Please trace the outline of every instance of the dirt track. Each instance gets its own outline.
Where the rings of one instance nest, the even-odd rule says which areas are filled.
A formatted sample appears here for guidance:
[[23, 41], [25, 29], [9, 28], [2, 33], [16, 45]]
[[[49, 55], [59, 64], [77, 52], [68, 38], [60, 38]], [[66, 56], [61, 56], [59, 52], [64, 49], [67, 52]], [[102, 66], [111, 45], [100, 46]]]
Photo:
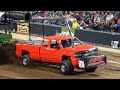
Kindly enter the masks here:
[[119, 67], [115, 67], [113, 68], [112, 66], [100, 67], [95, 71], [97, 72], [87, 73], [89, 72], [79, 71], [75, 71], [73, 75], [62, 75], [59, 70], [59, 69], [53, 66], [48, 66], [42, 65], [44, 66], [39, 66], [32, 68], [24, 68], [26, 67], [10, 64], [4, 64], [6, 65], [1, 65], [0, 68], [0, 76], [4, 76], [4, 78], [9, 79], [120, 79], [120, 67], [118, 68]]
[[[98, 68], [96, 71], [96, 72], [89, 73], [84, 71], [76, 71], [72, 74], [74, 75], [63, 75], [61, 74], [58, 66], [52, 65], [43, 64], [39, 64], [35, 66], [30, 68], [31, 67], [22, 67], [24, 66], [20, 65], [20, 61], [15, 57], [14, 48], [13, 46], [7, 46], [0, 48], [0, 62], [1, 60], [0, 65], [1, 63], [0, 68], [0, 78], [3, 79], [120, 79], [120, 65], [116, 63], [107, 62], [109, 63], [105, 66], [99, 67]], [[108, 55], [107, 54], [108, 61], [113, 60], [111, 61], [120, 62], [120, 57], [115, 57]], [[8, 52], [9, 50], [9, 54]]]

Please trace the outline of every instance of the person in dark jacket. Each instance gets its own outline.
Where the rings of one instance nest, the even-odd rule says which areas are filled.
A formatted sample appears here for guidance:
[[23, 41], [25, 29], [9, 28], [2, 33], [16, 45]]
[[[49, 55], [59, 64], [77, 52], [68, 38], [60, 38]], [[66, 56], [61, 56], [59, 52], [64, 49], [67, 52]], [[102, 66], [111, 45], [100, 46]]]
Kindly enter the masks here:
[[94, 23], [92, 27], [93, 30], [100, 30], [99, 25], [96, 23]]

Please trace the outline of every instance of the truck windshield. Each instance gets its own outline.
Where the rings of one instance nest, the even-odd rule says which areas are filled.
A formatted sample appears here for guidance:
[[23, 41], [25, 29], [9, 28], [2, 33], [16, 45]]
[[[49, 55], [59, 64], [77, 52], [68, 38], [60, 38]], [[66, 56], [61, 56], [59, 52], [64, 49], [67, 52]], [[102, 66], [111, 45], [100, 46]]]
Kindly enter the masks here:
[[[72, 43], [72, 40], [70, 39], [66, 39], [68, 40], [62, 40], [60, 41], [63, 47], [63, 48], [70, 47], [71, 47]], [[79, 38], [74, 38], [74, 46], [82, 45], [85, 44], [78, 39]]]

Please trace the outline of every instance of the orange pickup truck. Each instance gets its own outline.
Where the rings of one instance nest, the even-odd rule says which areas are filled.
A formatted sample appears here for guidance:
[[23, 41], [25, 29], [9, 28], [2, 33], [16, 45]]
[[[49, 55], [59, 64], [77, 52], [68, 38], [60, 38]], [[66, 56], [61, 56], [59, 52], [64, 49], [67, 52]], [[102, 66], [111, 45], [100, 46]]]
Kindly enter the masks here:
[[87, 45], [82, 42], [77, 38], [75, 37], [73, 38], [74, 44], [73, 48], [72, 46], [71, 48], [71, 37], [69, 36], [48, 36], [50, 37], [45, 37], [45, 38], [41, 40], [31, 41], [23, 41], [16, 43], [16, 53], [17, 57], [23, 58], [21, 59], [24, 66], [29, 66], [35, 63], [33, 62], [37, 60], [38, 61], [45, 62], [49, 63], [50, 62], [57, 64], [60, 66], [60, 69], [63, 74], [71, 74], [74, 70], [75, 69], [82, 69], [87, 71], [88, 72], [92, 72], [96, 70], [98, 66], [105, 65], [107, 64], [106, 57], [106, 56], [98, 54], [98, 50], [97, 47], [91, 45]]

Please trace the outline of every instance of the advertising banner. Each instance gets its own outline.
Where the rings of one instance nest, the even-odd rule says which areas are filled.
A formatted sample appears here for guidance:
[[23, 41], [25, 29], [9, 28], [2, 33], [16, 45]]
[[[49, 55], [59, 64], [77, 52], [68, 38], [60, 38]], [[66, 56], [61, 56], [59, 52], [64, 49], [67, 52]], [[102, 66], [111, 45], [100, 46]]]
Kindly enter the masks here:
[[17, 31], [18, 33], [29, 34], [29, 23], [27, 22], [18, 22], [17, 25]]

